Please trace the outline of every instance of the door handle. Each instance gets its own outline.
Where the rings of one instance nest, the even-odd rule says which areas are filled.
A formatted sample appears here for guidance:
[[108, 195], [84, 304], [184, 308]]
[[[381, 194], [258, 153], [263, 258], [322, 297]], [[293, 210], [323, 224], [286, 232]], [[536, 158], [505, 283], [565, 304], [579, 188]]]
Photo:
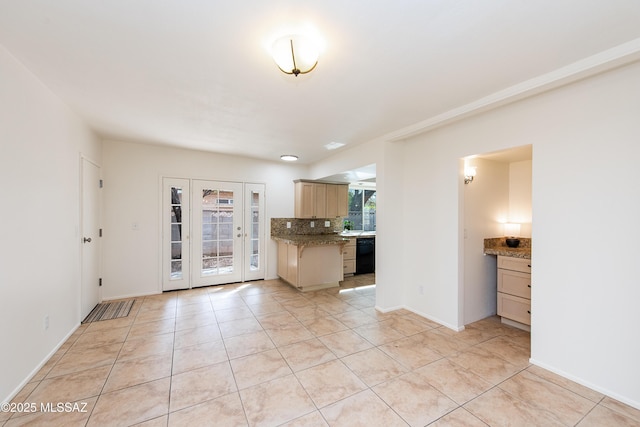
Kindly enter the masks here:
[[89, 243], [93, 240], [89, 237], [90, 238], [85, 237], [83, 239], [83, 243]]

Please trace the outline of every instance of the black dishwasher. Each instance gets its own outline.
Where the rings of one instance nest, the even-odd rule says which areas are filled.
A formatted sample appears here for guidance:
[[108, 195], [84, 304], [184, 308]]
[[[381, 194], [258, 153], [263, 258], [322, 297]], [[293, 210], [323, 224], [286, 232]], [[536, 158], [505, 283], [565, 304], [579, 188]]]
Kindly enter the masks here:
[[357, 238], [356, 243], [356, 269], [355, 274], [375, 273], [375, 238]]

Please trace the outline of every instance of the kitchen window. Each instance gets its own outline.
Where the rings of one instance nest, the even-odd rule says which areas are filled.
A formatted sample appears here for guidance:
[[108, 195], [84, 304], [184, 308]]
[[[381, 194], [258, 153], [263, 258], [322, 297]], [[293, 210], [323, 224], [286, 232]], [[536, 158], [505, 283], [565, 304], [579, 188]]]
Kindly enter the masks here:
[[349, 206], [348, 217], [344, 219], [350, 221], [352, 230], [363, 231], [376, 231], [376, 189], [349, 188], [348, 196], [349, 200]]

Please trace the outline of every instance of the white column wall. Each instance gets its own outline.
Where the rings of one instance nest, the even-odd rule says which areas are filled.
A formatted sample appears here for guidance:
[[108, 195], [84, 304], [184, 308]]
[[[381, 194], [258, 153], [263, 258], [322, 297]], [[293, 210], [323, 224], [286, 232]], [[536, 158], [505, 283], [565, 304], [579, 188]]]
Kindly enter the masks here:
[[[0, 323], [2, 327], [2, 350], [0, 354], [0, 401], [5, 402], [29, 379], [65, 339], [80, 324], [80, 153], [100, 163], [100, 142], [82, 121], [9, 53], [0, 45], [0, 178], [3, 183], [1, 208], [0, 247]], [[49, 328], [45, 330], [44, 317], [49, 316]]]
[[[403, 215], [407, 224], [423, 223], [424, 227], [404, 234], [405, 305], [412, 310], [426, 314], [452, 326], [462, 326], [460, 298], [464, 261], [458, 257], [462, 231], [459, 220], [462, 213], [458, 196], [463, 187], [459, 159], [467, 155], [494, 151], [533, 143], [532, 198], [533, 211], [532, 328], [532, 360], [537, 364], [640, 408], [640, 385], [637, 362], [640, 358], [640, 341], [634, 339], [640, 320], [638, 278], [640, 274], [640, 225], [640, 194], [635, 171], [640, 153], [640, 99], [637, 89], [640, 85], [640, 62], [630, 65], [488, 112], [414, 138], [405, 145], [404, 206], [394, 207], [397, 215]], [[414, 290], [417, 281], [427, 286], [426, 295], [420, 296]]]

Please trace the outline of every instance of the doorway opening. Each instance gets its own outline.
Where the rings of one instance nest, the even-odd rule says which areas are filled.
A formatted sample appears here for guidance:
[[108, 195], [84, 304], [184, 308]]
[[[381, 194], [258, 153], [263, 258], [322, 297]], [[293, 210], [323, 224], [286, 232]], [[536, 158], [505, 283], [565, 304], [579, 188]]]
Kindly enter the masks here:
[[[463, 324], [468, 324], [497, 314], [498, 296], [497, 284], [498, 278], [497, 259], [495, 255], [484, 255], [484, 247], [485, 239], [505, 239], [505, 223], [519, 224], [519, 237], [530, 240], [532, 228], [532, 146], [528, 145], [490, 153], [479, 154], [461, 159], [461, 166], [474, 167], [477, 173], [473, 180], [463, 186], [463, 210], [461, 214], [464, 219], [464, 301], [462, 309]], [[520, 327], [527, 330], [530, 326], [521, 322]]]

